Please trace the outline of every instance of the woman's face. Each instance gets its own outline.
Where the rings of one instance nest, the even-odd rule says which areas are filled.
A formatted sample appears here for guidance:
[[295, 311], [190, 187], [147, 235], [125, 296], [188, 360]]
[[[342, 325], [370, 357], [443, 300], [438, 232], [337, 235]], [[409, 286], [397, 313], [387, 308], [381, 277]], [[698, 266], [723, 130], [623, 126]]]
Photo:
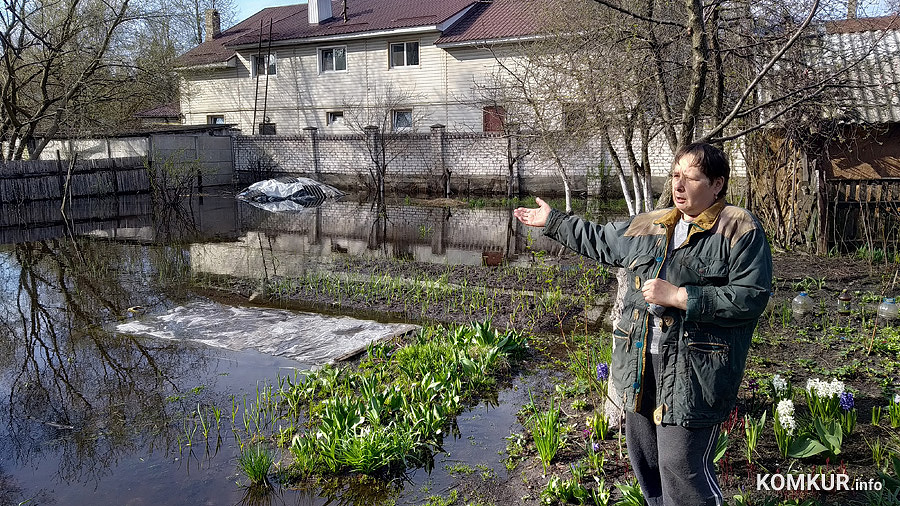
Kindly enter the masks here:
[[690, 221], [711, 206], [717, 199], [718, 194], [724, 186], [724, 177], [719, 177], [712, 181], [694, 163], [695, 156], [689, 154], [682, 157], [676, 164], [672, 173], [672, 194], [675, 205], [684, 215], [685, 220]]

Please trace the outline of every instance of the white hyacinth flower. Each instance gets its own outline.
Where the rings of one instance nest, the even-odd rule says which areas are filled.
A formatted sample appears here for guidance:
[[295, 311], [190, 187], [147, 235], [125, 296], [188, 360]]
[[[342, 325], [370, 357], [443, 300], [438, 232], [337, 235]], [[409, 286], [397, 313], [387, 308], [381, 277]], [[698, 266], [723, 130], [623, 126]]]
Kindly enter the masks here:
[[778, 374], [775, 374], [772, 378], [771, 382], [776, 394], [780, 396], [786, 393], [788, 385], [786, 380]]
[[817, 378], [812, 378], [807, 380], [806, 385], [806, 389], [808, 393], [818, 395], [821, 388], [820, 386], [822, 382]]
[[813, 378], [806, 381], [806, 391], [820, 398], [827, 399], [840, 395], [844, 391], [845, 387], [844, 383], [838, 379], [834, 379], [830, 382], [822, 381], [817, 378]]
[[894, 404], [900, 404], [900, 394], [895, 394], [894, 398], [893, 400]]
[[787, 399], [779, 401], [776, 411], [780, 425], [788, 434], [792, 435], [796, 427], [796, 423], [793, 416], [794, 414], [794, 406], [792, 401]]
[[844, 392], [845, 388], [845, 384], [837, 379], [833, 379], [828, 385], [828, 395], [825, 397], [838, 397]]

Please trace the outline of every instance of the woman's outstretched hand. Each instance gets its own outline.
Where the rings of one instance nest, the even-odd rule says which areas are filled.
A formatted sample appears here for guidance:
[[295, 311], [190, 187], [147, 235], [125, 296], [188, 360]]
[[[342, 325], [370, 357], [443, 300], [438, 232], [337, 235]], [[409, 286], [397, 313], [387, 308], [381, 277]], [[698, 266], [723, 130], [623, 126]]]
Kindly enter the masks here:
[[528, 208], [520, 207], [514, 210], [514, 216], [521, 222], [526, 225], [534, 227], [542, 227], [545, 225], [551, 211], [551, 207], [544, 201], [540, 198], [535, 198], [539, 208]]

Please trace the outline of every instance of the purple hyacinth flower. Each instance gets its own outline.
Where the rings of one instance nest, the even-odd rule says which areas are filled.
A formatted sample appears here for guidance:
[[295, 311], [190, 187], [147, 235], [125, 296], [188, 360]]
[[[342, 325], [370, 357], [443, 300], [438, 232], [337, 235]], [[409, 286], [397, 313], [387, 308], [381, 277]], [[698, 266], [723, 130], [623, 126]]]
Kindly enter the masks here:
[[609, 367], [607, 363], [601, 363], [597, 365], [596, 369], [597, 381], [606, 381], [609, 376]]
[[852, 393], [844, 391], [840, 396], [840, 407], [845, 411], [849, 411], [854, 409], [854, 398]]
[[600, 450], [600, 446], [599, 443], [595, 442], [593, 442], [592, 445], [592, 449], [595, 453], [599, 451]]
[[757, 380], [755, 378], [751, 378], [748, 382], [748, 390], [749, 390], [751, 394], [755, 394], [759, 389], [759, 385]]

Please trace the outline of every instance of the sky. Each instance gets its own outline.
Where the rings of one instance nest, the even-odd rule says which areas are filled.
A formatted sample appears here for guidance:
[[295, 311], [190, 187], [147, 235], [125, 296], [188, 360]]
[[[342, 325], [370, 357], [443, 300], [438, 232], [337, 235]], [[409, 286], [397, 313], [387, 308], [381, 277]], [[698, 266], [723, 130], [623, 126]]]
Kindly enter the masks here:
[[247, 18], [266, 7], [289, 5], [301, 3], [306, 3], [306, 0], [234, 0], [238, 10], [237, 17], [239, 21]]

